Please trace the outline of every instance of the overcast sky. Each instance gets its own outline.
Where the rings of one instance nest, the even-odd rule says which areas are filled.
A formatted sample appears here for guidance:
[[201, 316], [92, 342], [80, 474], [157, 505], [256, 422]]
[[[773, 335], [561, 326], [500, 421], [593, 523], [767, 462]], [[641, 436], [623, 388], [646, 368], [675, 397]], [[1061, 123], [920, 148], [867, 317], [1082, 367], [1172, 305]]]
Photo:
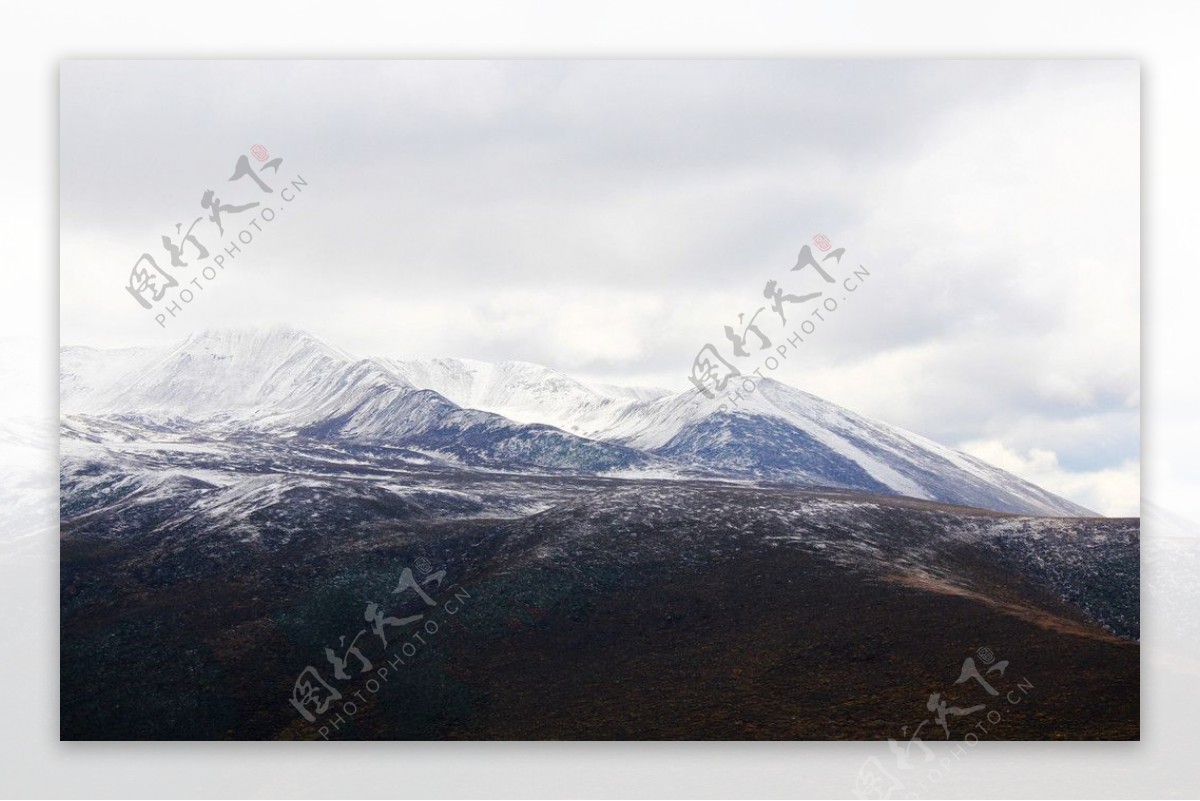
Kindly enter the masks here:
[[[1139, 74], [1135, 62], [146, 62], [64, 62], [61, 104], [61, 326], [63, 343], [114, 346], [173, 342], [203, 328], [291, 323], [355, 354], [535, 361], [584, 378], [685, 389], [695, 353], [708, 341], [725, 348], [724, 327], [763, 305], [763, 285], [772, 277], [791, 293], [804, 273], [789, 273], [800, 248], [820, 232], [847, 251], [837, 277], [861, 263], [872, 275], [774, 376], [837, 403], [963, 449], [1105, 514], [1137, 514], [1139, 454]], [[160, 238], [204, 215], [194, 231], [213, 259], [262, 208], [224, 213], [225, 237], [218, 236], [200, 197], [211, 188], [224, 205], [260, 201], [279, 212], [227, 265], [164, 330], [122, 287], [143, 251], [185, 283], [201, 274], [194, 248], [184, 246], [185, 268], [172, 268]], [[248, 179], [226, 180], [255, 143], [283, 162], [259, 174], [276, 192], [266, 196]], [[278, 193], [299, 175], [308, 184], [286, 204]]]

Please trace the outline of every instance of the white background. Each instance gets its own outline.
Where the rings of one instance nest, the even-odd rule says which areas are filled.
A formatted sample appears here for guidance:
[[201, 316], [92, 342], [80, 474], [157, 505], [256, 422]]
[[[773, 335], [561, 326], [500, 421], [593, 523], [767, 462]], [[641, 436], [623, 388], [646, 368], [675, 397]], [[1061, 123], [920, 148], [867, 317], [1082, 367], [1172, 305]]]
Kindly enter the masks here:
[[188, 796], [488, 796], [503, 797], [658, 796], [850, 796], [864, 758], [889, 756], [880, 744], [787, 743], [755, 744], [418, 743], [100, 744], [58, 743], [56, 461], [53, 427], [57, 390], [57, 75], [61, 59], [89, 57], [395, 58], [400, 57], [1095, 57], [1140, 59], [1143, 95], [1143, 269], [1144, 497], [1155, 505], [1144, 510], [1142, 743], [984, 743], [962, 756], [921, 797], [1200, 795], [1194, 752], [1200, 655], [1197, 643], [1198, 542], [1194, 526], [1158, 510], [1200, 519], [1199, 426], [1191, 414], [1200, 401], [1195, 354], [1195, 233], [1198, 131], [1196, 95], [1200, 65], [1195, 4], [1072, 3], [846, 2], [837, 4], [672, 2], [363, 4], [344, 2], [303, 10], [293, 3], [208, 2], [188, 4], [140, 3], [5, 5], [0, 22], [4, 165], [0, 177], [0, 224], [5, 242], [0, 336], [25, 342], [28, 364], [1, 372], [6, 430], [26, 433], [4, 442], [0, 526], [0, 638], [0, 793], [17, 796], [158, 797]]

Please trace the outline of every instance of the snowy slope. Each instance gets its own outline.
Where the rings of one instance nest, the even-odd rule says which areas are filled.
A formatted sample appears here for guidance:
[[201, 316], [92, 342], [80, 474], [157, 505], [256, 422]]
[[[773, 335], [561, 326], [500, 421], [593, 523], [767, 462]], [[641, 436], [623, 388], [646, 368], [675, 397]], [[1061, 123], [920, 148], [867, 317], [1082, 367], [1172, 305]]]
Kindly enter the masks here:
[[753, 379], [755, 391], [743, 393], [735, 405], [724, 399], [711, 400], [694, 391], [632, 390], [622, 396], [539, 366], [516, 362], [492, 364], [452, 359], [386, 363], [416, 386], [432, 388], [464, 406], [491, 410], [514, 419], [548, 424], [586, 436], [643, 450], [690, 469], [741, 477], [745, 476], [888, 493], [1025, 514], [1086, 516], [1094, 513], [976, 459], [908, 431], [867, 418], [772, 379]]
[[[102, 351], [85, 348], [62, 349], [62, 408], [64, 415], [118, 418], [120, 426], [193, 426], [224, 437], [240, 431], [390, 446], [433, 455], [454, 464], [599, 472], [628, 469], [861, 490], [1016, 513], [1076, 516], [1092, 513], [997, 468], [907, 431], [865, 417], [771, 379], [755, 379], [755, 388], [727, 408], [697, 393], [594, 386], [544, 367], [522, 362], [485, 363], [459, 359], [412, 361], [356, 358], [301, 331], [279, 327], [268, 331], [215, 331], [194, 335], [175, 348]], [[102, 429], [96, 422], [71, 421], [69, 430]]]
[[193, 335], [176, 347], [100, 351], [89, 348], [63, 348], [61, 356], [61, 408], [63, 413], [113, 414], [134, 412], [151, 417], [178, 417], [191, 420], [204, 420], [213, 418], [244, 419], [302, 409], [314, 399], [337, 391], [354, 359], [308, 334], [286, 327], [264, 330], [217, 330]]
[[[107, 352], [88, 348], [62, 349], [62, 407], [66, 432], [104, 431], [123, 440], [129, 437], [128, 425], [141, 425], [145, 433], [188, 430], [224, 437], [243, 431], [335, 439], [355, 443], [377, 443], [419, 451], [429, 451], [452, 464], [586, 471], [599, 471], [658, 465], [654, 457], [617, 444], [588, 440], [545, 425], [519, 423], [489, 412], [461, 408], [434, 391], [416, 388], [378, 360], [356, 358], [296, 329], [282, 327], [269, 330], [212, 331], [194, 335], [175, 348]], [[98, 424], [95, 418], [121, 418]]]
[[518, 421], [543, 423], [586, 436], [603, 434], [609, 423], [633, 406], [668, 395], [668, 390], [648, 388], [629, 388], [582, 382], [555, 370], [527, 362], [512, 361], [489, 363], [465, 359], [441, 358], [429, 360], [380, 360], [389, 368], [415, 386], [436, 391], [462, 407], [490, 411]]
[[778, 479], [799, 472], [816, 473], [815, 484], [825, 477], [827, 485], [891, 492], [905, 496], [1017, 513], [1073, 516], [1093, 514], [1089, 510], [1058, 497], [997, 468], [908, 431], [865, 417], [780, 382], [755, 378], [755, 388], [727, 409], [697, 393], [684, 393], [631, 411], [612, 431], [613, 439], [674, 460], [703, 466], [742, 457], [750, 473]]

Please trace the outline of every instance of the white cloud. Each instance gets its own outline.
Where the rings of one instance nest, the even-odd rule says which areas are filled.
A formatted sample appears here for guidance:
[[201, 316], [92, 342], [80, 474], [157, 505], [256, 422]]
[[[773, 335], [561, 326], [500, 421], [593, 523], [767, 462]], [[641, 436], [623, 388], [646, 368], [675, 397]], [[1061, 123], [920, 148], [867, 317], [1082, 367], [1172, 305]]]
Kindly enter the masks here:
[[960, 449], [995, 466], [1010, 472], [1041, 487], [1107, 516], [1138, 516], [1140, 507], [1140, 477], [1138, 463], [1131, 461], [1114, 467], [1088, 471], [1068, 471], [1061, 467], [1057, 456], [1053, 451], [1037, 448], [1021, 453], [998, 440], [972, 440], [961, 445]]

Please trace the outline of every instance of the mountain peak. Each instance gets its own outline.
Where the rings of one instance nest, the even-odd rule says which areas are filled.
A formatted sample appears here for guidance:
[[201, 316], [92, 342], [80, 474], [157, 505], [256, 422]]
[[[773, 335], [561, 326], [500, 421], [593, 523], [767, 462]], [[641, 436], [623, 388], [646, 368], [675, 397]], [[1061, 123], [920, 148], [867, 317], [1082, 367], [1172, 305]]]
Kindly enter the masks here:
[[330, 345], [306, 331], [287, 325], [280, 324], [267, 328], [245, 327], [233, 327], [206, 329], [189, 335], [176, 349], [176, 353], [208, 354], [227, 357], [270, 358], [302, 348], [311, 349], [339, 359], [352, 360], [352, 355]]

